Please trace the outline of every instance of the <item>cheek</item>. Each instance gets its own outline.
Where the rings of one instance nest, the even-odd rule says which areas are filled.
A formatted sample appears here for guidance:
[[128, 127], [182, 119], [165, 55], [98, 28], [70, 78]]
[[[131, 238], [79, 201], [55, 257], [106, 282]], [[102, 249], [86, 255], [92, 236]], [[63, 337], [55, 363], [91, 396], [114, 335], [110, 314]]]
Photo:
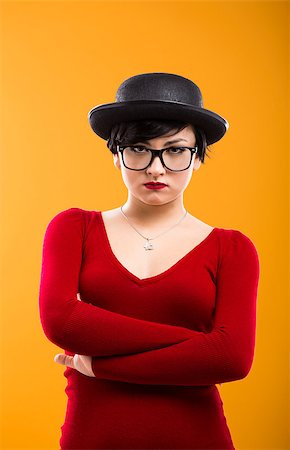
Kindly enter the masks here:
[[122, 169], [122, 172], [123, 180], [127, 188], [134, 188], [135, 185], [137, 185], [138, 180], [140, 177], [136, 171], [136, 173], [133, 171], [128, 170], [125, 168], [126, 169]]
[[191, 179], [192, 175], [192, 170], [188, 171], [184, 171], [184, 172], [179, 174], [179, 178], [176, 181], [176, 185], [181, 187], [183, 188], [187, 186]]

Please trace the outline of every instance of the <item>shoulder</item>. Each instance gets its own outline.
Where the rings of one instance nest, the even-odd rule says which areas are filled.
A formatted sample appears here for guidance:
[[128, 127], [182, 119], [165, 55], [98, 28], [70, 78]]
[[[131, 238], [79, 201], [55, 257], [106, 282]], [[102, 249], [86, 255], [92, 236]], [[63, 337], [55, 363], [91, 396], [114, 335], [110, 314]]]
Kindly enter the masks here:
[[71, 219], [69, 218], [80, 216], [82, 215], [84, 210], [80, 208], [74, 207], [64, 210], [60, 211], [52, 217], [51, 221], [60, 220]]
[[85, 211], [80, 208], [73, 207], [65, 210], [63, 210], [54, 215], [50, 220], [48, 224], [48, 227], [59, 225], [67, 223], [68, 224], [72, 223], [76, 221], [79, 221], [83, 219], [84, 212]]
[[66, 231], [73, 229], [78, 229], [84, 231], [91, 223], [94, 219], [96, 215], [100, 214], [100, 211], [93, 211], [87, 210], [77, 207], [72, 207], [67, 209], [66, 209], [59, 212], [50, 219], [47, 226], [47, 231], [55, 229]]
[[255, 266], [259, 269], [259, 256], [257, 248], [252, 238], [243, 232], [239, 230], [235, 229], [217, 228], [217, 232], [219, 236], [220, 245], [221, 251], [221, 261], [228, 261], [235, 262], [242, 266], [249, 265]]
[[246, 234], [239, 230], [235, 229], [220, 228], [216, 227], [222, 239], [226, 242], [226, 246], [239, 247], [243, 247], [252, 248], [252, 249], [257, 251], [256, 247], [253, 240]]
[[52, 217], [51, 221], [62, 221], [71, 220], [79, 218], [84, 219], [89, 218], [96, 215], [96, 214], [100, 214], [102, 212], [99, 210], [87, 210], [77, 207], [73, 207], [66, 209], [59, 212], [54, 216]]

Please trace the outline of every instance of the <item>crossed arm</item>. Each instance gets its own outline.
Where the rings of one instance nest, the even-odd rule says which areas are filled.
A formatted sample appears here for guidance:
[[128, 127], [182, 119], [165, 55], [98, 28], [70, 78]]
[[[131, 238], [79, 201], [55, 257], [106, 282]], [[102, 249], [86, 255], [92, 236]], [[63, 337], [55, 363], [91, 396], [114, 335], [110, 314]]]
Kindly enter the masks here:
[[[90, 362], [90, 376], [139, 384], [206, 385], [231, 381], [245, 377], [251, 368], [254, 354], [256, 315], [256, 303], [259, 273], [259, 262], [257, 252], [252, 242], [239, 231], [234, 230], [220, 261], [217, 277], [217, 287], [216, 305], [213, 330], [208, 333], [199, 332], [183, 328], [130, 318], [79, 301], [74, 294], [77, 290], [77, 279], [81, 261], [80, 236], [78, 236], [80, 224], [68, 224], [66, 220], [75, 220], [80, 215], [68, 215], [51, 225], [45, 239], [44, 252], [44, 275], [42, 279], [41, 300], [42, 319], [44, 328], [48, 337], [59, 346], [69, 351], [87, 356], [86, 363]], [[62, 276], [62, 280], [53, 298], [50, 291], [60, 269]], [[74, 359], [82, 360], [80, 355]], [[68, 229], [71, 235], [67, 238]]]

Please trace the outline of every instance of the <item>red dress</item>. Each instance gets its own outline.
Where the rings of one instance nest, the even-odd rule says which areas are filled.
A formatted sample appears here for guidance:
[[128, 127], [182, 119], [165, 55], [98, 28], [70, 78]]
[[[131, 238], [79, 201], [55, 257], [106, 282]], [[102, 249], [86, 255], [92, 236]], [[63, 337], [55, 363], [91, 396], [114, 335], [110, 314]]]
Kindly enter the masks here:
[[155, 276], [141, 279], [134, 275], [121, 264], [112, 251], [100, 211], [89, 211], [78, 208], [71, 208], [58, 213], [48, 224], [44, 238], [39, 300], [40, 316], [44, 332], [48, 339], [71, 355], [75, 353], [93, 356], [93, 368], [96, 378], [88, 377], [73, 369], [66, 368], [64, 374], [67, 379], [66, 393], [68, 397], [67, 409], [60, 440], [61, 449], [159, 449], [222, 450], [235, 448], [227, 424], [217, 384], [238, 380], [246, 377], [252, 365], [254, 355], [256, 322], [256, 304], [259, 274], [259, 260], [257, 251], [252, 241], [240, 231], [215, 227], [205, 239], [167, 270]]

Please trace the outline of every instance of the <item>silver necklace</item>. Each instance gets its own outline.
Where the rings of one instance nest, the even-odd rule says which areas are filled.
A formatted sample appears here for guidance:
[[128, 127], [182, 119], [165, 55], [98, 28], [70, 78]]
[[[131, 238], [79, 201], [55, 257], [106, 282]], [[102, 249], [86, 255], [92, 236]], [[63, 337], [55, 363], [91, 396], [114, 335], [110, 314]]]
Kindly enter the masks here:
[[186, 216], [188, 211], [186, 209], [186, 211], [183, 217], [174, 225], [167, 230], [152, 238], [146, 237], [141, 234], [130, 222], [128, 218], [122, 209], [124, 205], [123, 204], [120, 208], [121, 212], [128, 222], [133, 229], [141, 236], [145, 239], [146, 239], [146, 244], [145, 242], [144, 249], [147, 250], [152, 250], [154, 249], [153, 245], [151, 241], [156, 238], [169, 231], [180, 223]]

